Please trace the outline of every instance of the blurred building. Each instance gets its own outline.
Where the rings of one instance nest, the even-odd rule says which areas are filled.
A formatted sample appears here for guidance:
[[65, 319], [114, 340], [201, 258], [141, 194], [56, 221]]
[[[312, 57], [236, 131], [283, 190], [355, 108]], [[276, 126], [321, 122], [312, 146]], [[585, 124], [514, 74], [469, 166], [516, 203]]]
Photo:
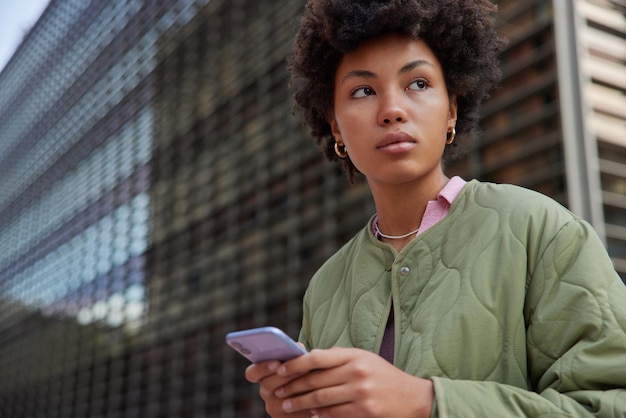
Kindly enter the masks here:
[[[0, 417], [264, 417], [257, 389], [242, 378], [246, 362], [223, 343], [226, 331], [271, 324], [297, 337], [303, 291], [316, 268], [365, 223], [374, 210], [363, 179], [350, 186], [339, 168], [324, 162], [293, 114], [284, 63], [304, 0], [117, 0], [111, 1], [53, 0], [0, 76]], [[592, 222], [605, 241], [620, 274], [626, 276], [626, 5], [611, 0], [500, 0], [499, 28], [510, 40], [503, 54], [504, 83], [484, 107], [483, 134], [468, 144], [467, 157], [449, 166], [449, 173], [491, 181], [514, 183], [548, 194]]]

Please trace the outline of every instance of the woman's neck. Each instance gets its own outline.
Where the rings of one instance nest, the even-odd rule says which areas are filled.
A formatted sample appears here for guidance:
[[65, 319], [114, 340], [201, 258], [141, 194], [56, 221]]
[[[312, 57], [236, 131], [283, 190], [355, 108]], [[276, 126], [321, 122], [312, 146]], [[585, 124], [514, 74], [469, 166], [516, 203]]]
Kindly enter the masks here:
[[[449, 180], [442, 172], [441, 176], [426, 182], [395, 185], [385, 185], [369, 184], [375, 204], [378, 220], [378, 228], [383, 234], [393, 236], [400, 236], [419, 228], [424, 214], [429, 201], [434, 200]], [[402, 239], [390, 239], [382, 237], [382, 241], [390, 244], [399, 251], [416, 236], [412, 235]]]

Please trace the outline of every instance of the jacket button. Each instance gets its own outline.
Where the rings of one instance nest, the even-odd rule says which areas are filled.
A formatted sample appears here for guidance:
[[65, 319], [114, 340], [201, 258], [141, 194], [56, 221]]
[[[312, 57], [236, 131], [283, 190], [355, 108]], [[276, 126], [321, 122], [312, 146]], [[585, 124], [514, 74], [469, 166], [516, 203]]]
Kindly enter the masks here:
[[410, 271], [409, 267], [405, 266], [404, 266], [400, 268], [400, 274], [404, 276], [408, 275]]

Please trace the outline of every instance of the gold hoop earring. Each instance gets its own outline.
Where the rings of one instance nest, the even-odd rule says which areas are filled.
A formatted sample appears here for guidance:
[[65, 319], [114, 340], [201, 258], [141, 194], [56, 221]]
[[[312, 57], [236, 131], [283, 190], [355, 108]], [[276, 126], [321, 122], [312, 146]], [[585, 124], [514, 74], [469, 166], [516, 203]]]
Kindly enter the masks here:
[[452, 143], [454, 140], [456, 135], [456, 131], [454, 127], [453, 127], [451, 131], [448, 131], [448, 133], [446, 143], [448, 145], [452, 144]]
[[334, 147], [335, 152], [339, 157], [343, 159], [347, 157], [348, 155], [345, 145], [341, 145], [337, 142], [335, 142]]

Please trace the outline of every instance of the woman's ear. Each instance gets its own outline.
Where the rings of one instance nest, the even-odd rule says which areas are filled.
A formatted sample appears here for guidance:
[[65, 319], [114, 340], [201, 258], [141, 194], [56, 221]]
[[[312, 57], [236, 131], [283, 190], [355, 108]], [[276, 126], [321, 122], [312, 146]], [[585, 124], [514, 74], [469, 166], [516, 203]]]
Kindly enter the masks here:
[[343, 143], [342, 136], [337, 123], [336, 119], [332, 118], [330, 122], [331, 130], [332, 134], [335, 139], [335, 141], [341, 145], [343, 145]]
[[449, 96], [449, 106], [448, 125], [450, 129], [455, 127], [457, 119], [458, 104], [457, 103], [457, 96], [454, 94]]

